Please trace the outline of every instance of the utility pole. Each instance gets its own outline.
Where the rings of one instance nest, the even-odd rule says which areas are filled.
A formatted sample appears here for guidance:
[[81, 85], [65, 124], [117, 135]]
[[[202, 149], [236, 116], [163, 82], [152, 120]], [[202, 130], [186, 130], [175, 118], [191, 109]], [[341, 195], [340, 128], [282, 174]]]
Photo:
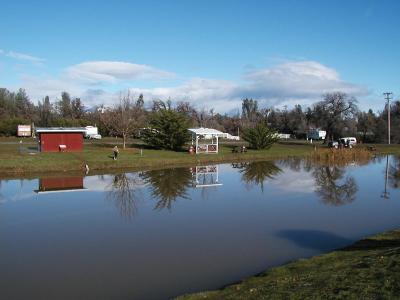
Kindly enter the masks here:
[[390, 101], [393, 94], [392, 92], [386, 92], [382, 94], [384, 95], [387, 102], [388, 118], [388, 143], [390, 146], [391, 141], [390, 136]]

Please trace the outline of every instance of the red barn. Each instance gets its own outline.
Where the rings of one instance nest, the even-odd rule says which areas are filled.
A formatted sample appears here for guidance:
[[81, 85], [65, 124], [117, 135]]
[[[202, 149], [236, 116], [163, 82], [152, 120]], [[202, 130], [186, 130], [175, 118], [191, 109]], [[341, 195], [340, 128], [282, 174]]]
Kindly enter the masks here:
[[36, 128], [36, 133], [38, 138], [39, 146], [41, 152], [62, 152], [83, 151], [83, 136], [86, 130], [85, 128], [72, 127], [66, 128], [60, 127], [62, 128], [49, 127], [51, 128]]

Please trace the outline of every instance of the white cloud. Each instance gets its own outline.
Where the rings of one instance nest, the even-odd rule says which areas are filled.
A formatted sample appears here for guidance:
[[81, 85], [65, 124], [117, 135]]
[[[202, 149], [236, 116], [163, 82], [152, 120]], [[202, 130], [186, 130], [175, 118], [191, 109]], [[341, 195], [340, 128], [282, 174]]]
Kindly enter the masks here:
[[189, 80], [178, 86], [174, 87], [155, 88], [151, 89], [131, 88], [130, 91], [135, 95], [143, 94], [146, 99], [158, 99], [165, 100], [169, 98], [173, 101], [188, 101], [200, 108], [204, 107], [213, 108], [217, 111], [228, 111], [237, 107], [238, 103], [237, 101], [240, 101], [241, 97], [238, 93], [238, 85], [232, 82], [224, 80], [220, 80], [200, 78], [195, 78]]
[[[146, 101], [155, 99], [190, 102], [199, 108], [213, 108], [218, 112], [224, 113], [240, 109], [241, 98], [250, 97], [259, 100], [261, 106], [281, 106], [286, 105], [290, 107], [296, 104], [300, 104], [306, 106], [319, 101], [324, 93], [336, 91], [342, 91], [355, 96], [366, 96], [369, 92], [365, 87], [350, 83], [341, 79], [337, 71], [333, 69], [314, 61], [287, 61], [269, 68], [250, 71], [244, 74], [243, 79], [239, 82], [218, 79], [200, 78], [190, 78], [174, 86], [168, 86], [151, 88], [133, 87], [129, 89], [134, 95], [143, 94]], [[82, 63], [69, 67], [56, 79], [43, 79], [32, 77], [25, 77], [22, 85], [34, 99], [40, 99], [47, 95], [51, 97], [59, 96], [63, 90], [68, 91], [74, 96], [81, 97], [87, 106], [92, 106], [96, 104], [113, 104], [118, 98], [118, 93], [114, 92], [118, 83], [134, 79], [160, 79], [173, 77], [172, 73], [148, 66], [124, 62], [100, 61]], [[101, 83], [101, 87], [95, 86]]]
[[120, 80], [143, 79], [162, 79], [174, 77], [174, 74], [169, 72], [157, 69], [146, 65], [136, 64], [126, 62], [112, 61], [90, 61], [71, 66], [66, 71], [67, 76], [72, 79], [94, 84], [105, 82], [112, 83]]
[[271, 68], [247, 72], [244, 77], [244, 82], [238, 83], [229, 81], [199, 78], [191, 79], [176, 87], [146, 89], [136, 88], [132, 88], [131, 91], [137, 94], [143, 93], [146, 99], [167, 99], [169, 96], [172, 100], [179, 101], [188, 101], [196, 104], [199, 106], [213, 107], [217, 111], [224, 112], [240, 108], [240, 100], [246, 97], [251, 97], [260, 101], [261, 105], [276, 106], [281, 106], [285, 105], [292, 106], [296, 104], [309, 105], [321, 99], [322, 94], [330, 92], [341, 91], [356, 96], [368, 95], [368, 90], [364, 87], [349, 83], [341, 80], [338, 73], [334, 70], [314, 61], [295, 61], [293, 62], [286, 62]]
[[278, 65], [273, 68], [253, 71], [246, 74], [245, 79], [249, 81], [249, 85], [245, 87], [252, 94], [256, 97], [266, 98], [289, 99], [309, 98], [311, 99], [320, 98], [322, 94], [335, 91], [340, 91], [355, 95], [362, 95], [367, 94], [367, 90], [363, 87], [340, 80], [339, 74], [335, 70], [314, 61], [292, 61]]
[[46, 95], [50, 97], [50, 99], [55, 100], [56, 98], [61, 96], [61, 91], [67, 91], [73, 96], [80, 97], [85, 91], [87, 89], [72, 82], [61, 79], [48, 78], [44, 78], [33, 76], [26, 76], [26, 75], [22, 77], [22, 87], [25, 89], [32, 100], [35, 101], [43, 99]]
[[0, 54], [3, 54], [8, 57], [19, 60], [28, 61], [34, 63], [41, 63], [45, 61], [44, 59], [40, 58], [27, 54], [11, 51], [5, 52], [4, 50], [0, 50]]
[[30, 76], [23, 76], [23, 87], [27, 92], [31, 99], [35, 101], [43, 99], [46, 95], [50, 97], [51, 101], [54, 101], [60, 98], [63, 91], [67, 91], [72, 97], [80, 97], [83, 101], [85, 106], [91, 107], [102, 104], [110, 105], [118, 101], [119, 93], [110, 92], [103, 89], [93, 89], [64, 78], [59, 79], [47, 78], [42, 78]]

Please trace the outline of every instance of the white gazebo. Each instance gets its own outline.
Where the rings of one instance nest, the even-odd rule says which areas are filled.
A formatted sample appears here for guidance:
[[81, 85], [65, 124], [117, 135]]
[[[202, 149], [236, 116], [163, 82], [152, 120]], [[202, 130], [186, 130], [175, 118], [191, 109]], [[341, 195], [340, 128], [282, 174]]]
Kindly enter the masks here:
[[219, 137], [223, 137], [224, 133], [215, 129], [205, 128], [192, 128], [188, 130], [192, 133], [192, 145], [195, 146], [195, 150], [196, 154], [201, 153], [218, 153], [218, 141]]

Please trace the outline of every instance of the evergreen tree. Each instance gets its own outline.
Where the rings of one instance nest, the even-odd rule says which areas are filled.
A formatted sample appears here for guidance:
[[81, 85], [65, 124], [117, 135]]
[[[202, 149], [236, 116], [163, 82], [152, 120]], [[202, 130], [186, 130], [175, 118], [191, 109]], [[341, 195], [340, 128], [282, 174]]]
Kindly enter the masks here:
[[51, 103], [50, 102], [49, 96], [46, 96], [41, 103], [39, 100], [38, 107], [40, 123], [43, 126], [49, 126], [51, 121], [52, 107]]
[[62, 118], [72, 118], [72, 112], [71, 99], [69, 93], [65, 92], [62, 92], [61, 99], [58, 103], [58, 107], [59, 113]]
[[136, 102], [136, 107], [142, 109], [144, 108], [144, 99], [143, 94], [140, 94]]
[[80, 98], [75, 98], [71, 103], [72, 117], [75, 119], [79, 119], [83, 118], [84, 114], [84, 107], [82, 103]]
[[29, 119], [33, 118], [34, 106], [30, 101], [29, 97], [24, 89], [19, 89], [15, 96], [15, 103], [16, 111], [17, 115], [22, 117], [25, 118]]
[[149, 145], [153, 147], [158, 148], [173, 150], [178, 150], [189, 140], [190, 136], [188, 132], [189, 124], [188, 119], [181, 113], [168, 109], [162, 109], [157, 112], [153, 113], [149, 124], [149, 128], [143, 132], [142, 136], [144, 141]]

